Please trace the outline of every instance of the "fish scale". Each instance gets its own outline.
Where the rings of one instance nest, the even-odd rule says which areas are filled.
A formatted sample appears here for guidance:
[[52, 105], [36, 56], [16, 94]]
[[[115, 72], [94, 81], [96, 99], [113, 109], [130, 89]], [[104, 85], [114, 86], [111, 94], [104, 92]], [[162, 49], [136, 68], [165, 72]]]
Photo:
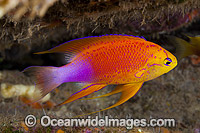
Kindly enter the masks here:
[[[126, 76], [127, 71], [123, 71], [123, 70], [130, 69], [134, 70], [133, 73], [138, 70], [141, 66], [144, 66], [145, 62], [141, 61], [142, 59], [143, 61], [142, 54], [137, 53], [133, 54], [135, 50], [136, 49], [128, 49], [130, 48], [130, 44], [119, 44], [113, 48], [112, 44], [109, 49], [104, 47], [98, 49], [94, 52], [95, 51], [86, 51], [84, 52], [89, 54], [84, 54], [84, 56], [83, 58], [87, 60], [90, 65], [91, 63], [94, 71], [95, 72], [94, 77], [99, 77], [97, 78], [93, 78], [96, 79], [92, 82], [98, 82], [98, 78], [104, 80], [100, 82], [103, 83], [101, 82], [107, 83], [105, 82], [109, 80], [109, 77], [104, 75], [108, 74], [112, 76], [112, 74], [116, 74], [117, 73], [115, 70], [121, 71], [121, 73], [117, 75], [119, 76], [117, 77]], [[123, 82], [118, 82], [121, 84], [126, 83], [126, 81], [121, 81]], [[108, 58], [108, 55], [118, 55], [118, 57], [114, 56], [109, 56]], [[113, 80], [114, 81], [109, 83], [114, 83], [117, 81]], [[131, 55], [135, 57], [134, 58], [130, 58]], [[136, 47], [139, 49], [141, 49], [141, 47]], [[129, 81], [130, 81], [130, 79], [126, 79]], [[147, 57], [143, 59], [145, 60]], [[104, 53], [106, 54], [101, 54]], [[87, 59], [89, 58], [90, 60]], [[103, 65], [98, 65], [101, 64]], [[127, 73], [130, 74], [132, 73]]]

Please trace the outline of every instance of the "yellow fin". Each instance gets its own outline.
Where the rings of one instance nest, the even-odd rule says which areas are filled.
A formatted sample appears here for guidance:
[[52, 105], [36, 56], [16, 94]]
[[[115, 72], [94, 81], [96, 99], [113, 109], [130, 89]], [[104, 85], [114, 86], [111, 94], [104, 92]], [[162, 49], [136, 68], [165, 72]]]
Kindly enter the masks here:
[[120, 85], [121, 88], [116, 87], [119, 88], [115, 91], [120, 91], [122, 93], [120, 99], [113, 105], [107, 108], [97, 111], [86, 114], [75, 116], [76, 117], [85, 116], [83, 115], [88, 115], [99, 112], [107, 110], [115, 107], [120, 105], [121, 104], [125, 102], [135, 95], [139, 90], [141, 87], [143, 83], [144, 82], [140, 82], [138, 83], [130, 84]]
[[100, 96], [88, 98], [84, 98], [80, 100], [87, 100], [99, 98], [106, 97], [117, 93], [122, 92], [123, 88], [123, 85], [119, 85], [117, 86], [110, 92], [106, 94]]
[[190, 40], [190, 44], [194, 46], [196, 49], [197, 47], [199, 51], [200, 45], [200, 36], [198, 36], [192, 37], [185, 34], [183, 35], [187, 36]]
[[195, 47], [188, 42], [180, 38], [172, 36], [169, 37], [169, 38], [174, 45], [175, 43], [177, 53], [176, 53], [179, 60], [187, 56], [195, 54], [194, 53]]
[[78, 99], [88, 95], [105, 87], [107, 85], [103, 84], [90, 84], [85, 86], [84, 85], [83, 89], [82, 89], [79, 91], [70, 96], [67, 100], [55, 106], [58, 106], [68, 103], [72, 102]]

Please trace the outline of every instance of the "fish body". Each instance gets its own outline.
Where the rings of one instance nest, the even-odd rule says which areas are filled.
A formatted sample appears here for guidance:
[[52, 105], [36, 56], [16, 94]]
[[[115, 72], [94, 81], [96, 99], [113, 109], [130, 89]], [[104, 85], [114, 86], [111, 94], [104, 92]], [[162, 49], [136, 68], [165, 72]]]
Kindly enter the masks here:
[[63, 52], [67, 54], [67, 57], [71, 56], [70, 59], [70, 63], [65, 65], [61, 67], [29, 67], [24, 71], [30, 73], [36, 78], [36, 85], [40, 88], [41, 92], [41, 96], [38, 96], [38, 100], [39, 99], [47, 94], [55, 88], [61, 84], [65, 82], [81, 82], [87, 84], [83, 89], [69, 97], [66, 101], [58, 105], [60, 105], [71, 102], [77, 99], [81, 98], [101, 89], [108, 85], [113, 84], [118, 85], [114, 90], [107, 94], [100, 96], [101, 97], [108, 96], [117, 93], [121, 92], [122, 94], [120, 100], [115, 104], [103, 110], [105, 110], [117, 106], [123, 103], [135, 95], [145, 81], [151, 80], [172, 70], [177, 64], [176, 57], [166, 50], [158, 45], [154, 43], [147, 41], [142, 38], [125, 35], [105, 35], [107, 36], [95, 37], [91, 37], [80, 39], [70, 41], [54, 48], [49, 50], [37, 53], [35, 54], [43, 54], [48, 53]]

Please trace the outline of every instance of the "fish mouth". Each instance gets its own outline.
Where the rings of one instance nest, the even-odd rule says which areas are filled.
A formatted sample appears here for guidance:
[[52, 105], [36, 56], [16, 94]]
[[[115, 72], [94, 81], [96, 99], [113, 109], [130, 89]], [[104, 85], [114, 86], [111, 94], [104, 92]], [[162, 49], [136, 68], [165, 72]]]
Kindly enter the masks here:
[[171, 63], [173, 64], [171, 65], [170, 66], [170, 67], [174, 67], [173, 68], [177, 66], [178, 62], [176, 61]]

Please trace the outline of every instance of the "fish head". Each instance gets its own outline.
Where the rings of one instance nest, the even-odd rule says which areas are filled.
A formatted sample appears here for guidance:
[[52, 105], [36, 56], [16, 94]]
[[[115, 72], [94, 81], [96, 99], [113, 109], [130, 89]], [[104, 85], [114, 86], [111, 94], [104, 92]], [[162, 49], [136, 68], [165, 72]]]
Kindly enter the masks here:
[[159, 49], [161, 50], [154, 50], [151, 56], [148, 60], [146, 68], [146, 70], [145, 75], [144, 73], [145, 79], [146, 81], [151, 80], [160, 76], [164, 74], [169, 72], [171, 70], [176, 67], [178, 62], [177, 63], [177, 58], [172, 54], [168, 51], [162, 48]]

